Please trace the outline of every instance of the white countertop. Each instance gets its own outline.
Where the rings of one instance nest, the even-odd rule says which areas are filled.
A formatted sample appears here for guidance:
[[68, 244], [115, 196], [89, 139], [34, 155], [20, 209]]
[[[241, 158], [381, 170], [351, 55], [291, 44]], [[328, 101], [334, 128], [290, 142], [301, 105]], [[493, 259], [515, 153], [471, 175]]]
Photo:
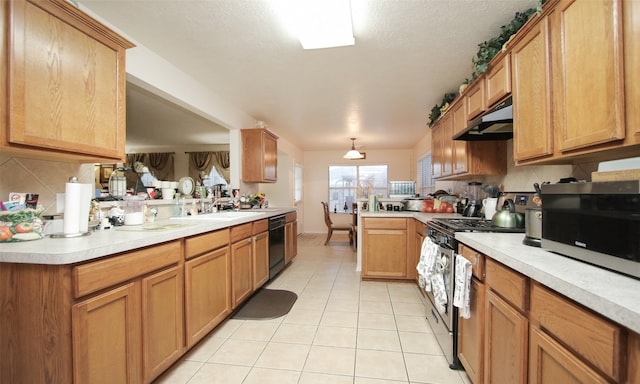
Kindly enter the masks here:
[[640, 280], [616, 273], [579, 261], [534, 247], [521, 244], [525, 234], [486, 233], [480, 232], [457, 232], [455, 236], [459, 241], [562, 294], [612, 320], [640, 334]]
[[[222, 221], [198, 220], [198, 215], [188, 219], [175, 219], [157, 220], [152, 224], [146, 224], [142, 226], [127, 226], [115, 227], [111, 229], [94, 231], [88, 236], [72, 238], [52, 238], [48, 237], [38, 240], [23, 242], [0, 244], [0, 262], [61, 265], [81, 262], [101, 257], [128, 251], [139, 248], [211, 231], [243, 223], [262, 219], [295, 211], [294, 207], [278, 209], [270, 208], [266, 210], [249, 210], [257, 215], [244, 216], [240, 215], [236, 218]], [[152, 231], [149, 226], [156, 229]]]

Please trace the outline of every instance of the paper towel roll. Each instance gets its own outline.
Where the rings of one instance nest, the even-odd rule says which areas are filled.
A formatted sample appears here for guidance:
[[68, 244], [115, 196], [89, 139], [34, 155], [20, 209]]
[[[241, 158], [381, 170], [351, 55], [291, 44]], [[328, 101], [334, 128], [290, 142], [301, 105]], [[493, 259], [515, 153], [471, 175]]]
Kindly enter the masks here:
[[65, 188], [65, 201], [63, 223], [63, 230], [64, 234], [75, 234], [80, 232], [80, 206], [79, 202], [82, 197], [82, 185], [78, 183], [66, 183]]
[[93, 188], [92, 184], [66, 183], [65, 188], [65, 202], [63, 224], [63, 234], [74, 234], [83, 233], [88, 231], [88, 219]]

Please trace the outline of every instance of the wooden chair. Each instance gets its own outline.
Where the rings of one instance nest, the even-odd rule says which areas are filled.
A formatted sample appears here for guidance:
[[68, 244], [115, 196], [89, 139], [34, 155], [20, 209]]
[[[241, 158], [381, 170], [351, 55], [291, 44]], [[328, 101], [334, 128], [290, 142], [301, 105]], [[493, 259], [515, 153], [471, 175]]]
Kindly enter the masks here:
[[326, 240], [324, 245], [328, 244], [334, 231], [348, 231], [349, 237], [349, 245], [353, 245], [354, 237], [353, 231], [353, 227], [351, 224], [337, 225], [333, 223], [330, 217], [330, 213], [328, 203], [323, 201], [321, 203], [323, 207], [325, 224], [326, 224], [328, 231]]

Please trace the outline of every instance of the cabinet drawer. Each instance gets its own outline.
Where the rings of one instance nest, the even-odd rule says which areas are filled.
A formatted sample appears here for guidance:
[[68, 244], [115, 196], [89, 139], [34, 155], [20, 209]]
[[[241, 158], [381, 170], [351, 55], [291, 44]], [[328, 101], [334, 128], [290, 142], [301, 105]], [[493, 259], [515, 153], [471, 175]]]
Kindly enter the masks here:
[[252, 223], [250, 222], [248, 223], [247, 223], [231, 227], [231, 243], [244, 239], [251, 237], [252, 233]]
[[472, 265], [472, 275], [479, 280], [482, 281], [484, 280], [485, 268], [485, 256], [473, 249], [463, 244], [459, 245], [459, 254], [469, 261]]
[[190, 237], [185, 240], [185, 258], [189, 259], [209, 251], [229, 245], [229, 228]]
[[297, 213], [295, 212], [290, 213], [286, 214], [285, 218], [285, 222], [287, 223], [292, 222], [297, 220]]
[[528, 283], [528, 279], [523, 275], [487, 257], [485, 264], [486, 269], [485, 274], [485, 280], [492, 290], [499, 294], [503, 298], [522, 311], [525, 311], [527, 307]]
[[534, 282], [531, 293], [531, 317], [544, 329], [583, 358], [591, 363], [618, 383], [620, 379], [621, 328], [615, 324], [581, 307], [573, 302]]
[[406, 219], [402, 218], [363, 218], [363, 224], [365, 229], [406, 229]]
[[78, 298], [87, 294], [118, 284], [161, 268], [179, 262], [182, 256], [182, 244], [181, 239], [166, 243], [123, 254], [98, 261], [85, 264], [74, 267], [72, 271], [73, 287], [74, 298]]
[[255, 235], [264, 232], [268, 231], [268, 219], [264, 219], [262, 220], [254, 221], [253, 224], [253, 232], [251, 232]]

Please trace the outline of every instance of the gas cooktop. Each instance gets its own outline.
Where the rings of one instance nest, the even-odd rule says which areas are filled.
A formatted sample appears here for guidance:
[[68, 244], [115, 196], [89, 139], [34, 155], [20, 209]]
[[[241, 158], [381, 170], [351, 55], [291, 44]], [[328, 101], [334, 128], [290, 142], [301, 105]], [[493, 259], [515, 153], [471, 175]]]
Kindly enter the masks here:
[[493, 232], [516, 233], [525, 233], [525, 228], [505, 228], [492, 225], [492, 221], [480, 218], [465, 217], [467, 218], [440, 218], [434, 219], [431, 221], [446, 229], [456, 232]]

